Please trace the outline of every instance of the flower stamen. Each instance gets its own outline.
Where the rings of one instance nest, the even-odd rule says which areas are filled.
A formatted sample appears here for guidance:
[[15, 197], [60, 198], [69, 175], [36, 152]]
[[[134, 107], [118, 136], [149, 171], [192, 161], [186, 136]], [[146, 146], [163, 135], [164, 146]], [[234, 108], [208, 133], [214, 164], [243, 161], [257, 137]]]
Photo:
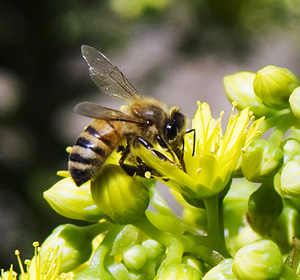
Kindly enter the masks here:
[[25, 274], [24, 268], [20, 257], [20, 251], [19, 250], [15, 250], [15, 254], [17, 258], [19, 266], [21, 273], [21, 274]]

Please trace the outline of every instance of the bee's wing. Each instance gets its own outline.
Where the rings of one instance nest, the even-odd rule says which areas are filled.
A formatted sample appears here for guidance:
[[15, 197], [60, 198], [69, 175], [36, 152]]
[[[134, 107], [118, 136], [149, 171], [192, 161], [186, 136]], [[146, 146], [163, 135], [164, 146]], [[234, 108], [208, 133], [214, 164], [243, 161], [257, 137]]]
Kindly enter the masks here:
[[140, 96], [136, 89], [132, 86], [119, 69], [110, 62], [102, 53], [98, 51], [95, 48], [85, 45], [81, 47], [83, 57], [86, 61], [89, 67], [90, 76], [99, 89], [104, 93], [108, 95], [113, 97], [127, 99], [131, 100], [136, 98]]
[[143, 124], [143, 122], [133, 117], [129, 116], [122, 112], [114, 109], [105, 107], [94, 103], [88, 102], [84, 102], [77, 104], [74, 109], [74, 111], [78, 114], [88, 117], [102, 120], [123, 121], [141, 124]]

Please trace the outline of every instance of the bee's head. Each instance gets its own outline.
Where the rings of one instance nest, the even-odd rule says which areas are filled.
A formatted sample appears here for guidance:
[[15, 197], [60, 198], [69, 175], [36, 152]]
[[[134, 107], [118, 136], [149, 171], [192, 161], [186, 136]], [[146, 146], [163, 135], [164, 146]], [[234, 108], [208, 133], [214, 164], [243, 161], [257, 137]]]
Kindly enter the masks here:
[[131, 112], [134, 116], [143, 121], [144, 124], [146, 124], [143, 131], [144, 135], [148, 140], [152, 138], [153, 139], [156, 134], [160, 135], [166, 142], [172, 146], [176, 146], [179, 140], [184, 133], [186, 126], [187, 121], [185, 116], [180, 112], [178, 107], [173, 107], [169, 110], [167, 106], [163, 103], [155, 99], [151, 98], [143, 98], [141, 101], [137, 100], [133, 101], [136, 102], [130, 105]]

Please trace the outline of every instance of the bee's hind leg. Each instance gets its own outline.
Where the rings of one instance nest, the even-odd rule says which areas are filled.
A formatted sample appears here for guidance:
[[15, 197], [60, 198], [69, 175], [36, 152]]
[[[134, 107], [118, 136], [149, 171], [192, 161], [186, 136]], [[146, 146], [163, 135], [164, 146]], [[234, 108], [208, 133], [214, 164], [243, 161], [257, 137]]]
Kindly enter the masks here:
[[122, 151], [122, 155], [119, 161], [119, 164], [124, 171], [130, 176], [134, 176], [136, 172], [135, 167], [131, 165], [127, 164], [125, 164], [125, 160], [127, 159], [130, 154], [130, 147], [128, 144]]
[[129, 144], [123, 149], [121, 159], [120, 157], [119, 163], [122, 169], [130, 176], [139, 175], [137, 176], [145, 177], [145, 173], [150, 171], [151, 173], [151, 168], [147, 167], [146, 165], [142, 163], [142, 160], [138, 157], [135, 158], [136, 163], [134, 165], [126, 164], [125, 162], [128, 157], [131, 156], [130, 153], [130, 146]]

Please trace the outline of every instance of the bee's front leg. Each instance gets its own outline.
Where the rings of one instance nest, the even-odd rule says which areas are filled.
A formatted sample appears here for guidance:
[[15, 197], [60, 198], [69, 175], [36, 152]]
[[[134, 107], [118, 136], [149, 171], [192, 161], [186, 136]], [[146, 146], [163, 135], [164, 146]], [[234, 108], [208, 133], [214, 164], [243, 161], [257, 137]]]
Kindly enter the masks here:
[[172, 149], [158, 133], [156, 136], [155, 134], [155, 139], [156, 139], [158, 144], [166, 151], [172, 156], [172, 160], [175, 161], [176, 161], [175, 159], [176, 155], [180, 160], [181, 163], [182, 154], [182, 150], [180, 150], [180, 155], [179, 157], [177, 151], [178, 147], [176, 147], [176, 150], [172, 150]]
[[[194, 129], [189, 129], [191, 130], [187, 130], [185, 133], [185, 134], [192, 133], [193, 133], [193, 149], [192, 156], [194, 156], [195, 152], [196, 138], [196, 130]], [[183, 151], [184, 149], [184, 140], [183, 142]]]
[[[165, 161], [169, 161], [169, 159], [164, 155], [160, 152], [154, 149], [153, 145], [148, 141], [145, 139], [141, 137], [138, 136], [134, 139], [138, 142], [135, 143], [135, 145], [140, 144], [147, 148], [147, 149], [151, 151], [152, 155], [153, 154], [160, 159]], [[161, 138], [160, 139], [163, 141]], [[165, 141], [164, 143], [166, 144]]]

